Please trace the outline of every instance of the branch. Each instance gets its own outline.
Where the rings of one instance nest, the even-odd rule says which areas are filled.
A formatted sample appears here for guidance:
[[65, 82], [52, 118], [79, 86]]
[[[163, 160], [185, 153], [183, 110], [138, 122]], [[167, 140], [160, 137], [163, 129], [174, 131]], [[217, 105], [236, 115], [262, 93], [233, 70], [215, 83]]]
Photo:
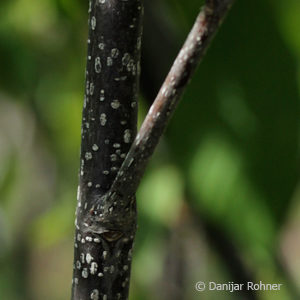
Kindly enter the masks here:
[[130, 149], [123, 164], [120, 169], [108, 196], [107, 203], [114, 202], [116, 197], [122, 198], [124, 202], [122, 205], [127, 206], [132, 196], [136, 191], [147, 164], [165, 129], [183, 93], [197, 66], [203, 57], [215, 34], [232, 4], [234, 0], [208, 0], [199, 14], [194, 25], [176, 59], [166, 79], [159, 92], [142, 125], [137, 136]]
[[140, 52], [142, 27], [141, 23], [143, 8], [141, 0], [120, 1], [104, 0], [91, 0], [89, 10], [89, 26], [88, 51], [86, 73], [86, 88], [83, 112], [80, 163], [80, 181], [78, 189], [78, 202], [76, 214], [76, 228], [74, 248], [74, 266], [72, 290], [72, 300], [91, 299], [118, 299], [125, 300], [128, 296], [132, 248], [136, 227], [136, 209], [133, 203], [125, 218], [120, 217], [118, 211], [113, 205], [103, 212], [105, 201], [103, 197], [108, 192], [125, 157], [128, 152], [137, 129], [137, 99], [139, 76]]
[[136, 133], [136, 121], [141, 32], [142, 0], [115, 1], [90, 0], [90, 9], [86, 89], [82, 125], [80, 180], [77, 207], [72, 300], [89, 299], [127, 299], [128, 295], [132, 249], [136, 226], [136, 216], [135, 193], [148, 161], [154, 150], [187, 84], [231, 4], [233, 0], [220, 0], [208, 1], [200, 13], [192, 30], [147, 116], [134, 142], [132, 140]]

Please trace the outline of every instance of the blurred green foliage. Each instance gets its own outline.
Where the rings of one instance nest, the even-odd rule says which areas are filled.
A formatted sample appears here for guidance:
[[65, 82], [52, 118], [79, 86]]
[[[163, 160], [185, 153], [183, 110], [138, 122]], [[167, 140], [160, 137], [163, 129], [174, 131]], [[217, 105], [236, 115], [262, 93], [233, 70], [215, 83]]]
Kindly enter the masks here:
[[[235, 246], [241, 259], [257, 281], [284, 283], [282, 292], [260, 292], [260, 299], [295, 299], [295, 290], [300, 287], [299, 165], [300, 4], [298, 0], [274, 1], [237, 1], [209, 50], [197, 73], [190, 84], [176, 113], [152, 160], [138, 192], [139, 224], [132, 275], [131, 299], [171, 299], [169, 291], [174, 273], [179, 272], [184, 279], [179, 291], [184, 299], [241, 299], [236, 294], [207, 292], [200, 294], [193, 290], [195, 282], [208, 280], [223, 282], [232, 281], [232, 270], [225, 267], [222, 250], [215, 247], [204, 237], [210, 233], [191, 218], [214, 224]], [[0, 300], [61, 300], [70, 298], [73, 245], [73, 227], [79, 158], [81, 110], [83, 100], [87, 26], [87, 1], [55, 0], [2, 0], [0, 4], [0, 257]], [[174, 39], [174, 44], [181, 44], [197, 16], [201, 1], [168, 0], [164, 2], [153, 1], [153, 7], [169, 24], [158, 29]], [[140, 123], [145, 114], [147, 105], [153, 100], [143, 89], [141, 100]], [[177, 49], [169, 47], [159, 54], [164, 61], [172, 60], [171, 53], [176, 53]], [[152, 64], [153, 74], [163, 74], [162, 65]], [[144, 49], [144, 59], [155, 49]], [[155, 34], [144, 36], [145, 45]], [[167, 262], [169, 257], [173, 258], [171, 266]], [[180, 263], [185, 266], [176, 270]], [[153, 90], [158, 89], [153, 82]]]

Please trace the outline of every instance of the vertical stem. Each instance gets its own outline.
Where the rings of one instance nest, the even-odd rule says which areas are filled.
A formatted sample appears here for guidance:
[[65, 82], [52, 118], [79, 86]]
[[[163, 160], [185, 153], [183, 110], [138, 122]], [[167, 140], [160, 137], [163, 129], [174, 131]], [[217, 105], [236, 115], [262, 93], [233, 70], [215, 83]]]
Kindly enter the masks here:
[[101, 299], [105, 300], [116, 299], [128, 299], [132, 247], [136, 228], [136, 218], [135, 195], [131, 195], [130, 205], [126, 207], [122, 206], [122, 195], [118, 195], [113, 204], [106, 202], [108, 192], [136, 134], [138, 81], [140, 70], [141, 23], [143, 10], [142, 0], [91, 0], [89, 8], [89, 27], [88, 50], [86, 74], [86, 87], [82, 123], [82, 135], [80, 161], [80, 181], [78, 189], [78, 202], [76, 214], [76, 226], [74, 256], [74, 266], [72, 290], [72, 300]]

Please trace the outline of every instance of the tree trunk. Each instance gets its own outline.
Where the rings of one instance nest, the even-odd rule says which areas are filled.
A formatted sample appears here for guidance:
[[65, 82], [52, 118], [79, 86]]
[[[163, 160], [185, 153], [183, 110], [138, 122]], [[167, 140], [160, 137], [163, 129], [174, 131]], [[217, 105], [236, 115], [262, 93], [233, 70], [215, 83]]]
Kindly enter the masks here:
[[72, 293], [72, 300], [100, 299], [102, 300], [127, 299], [129, 287], [132, 250], [136, 227], [136, 205], [135, 194], [147, 164], [178, 102], [192, 75], [234, 0], [207, 0], [177, 58], [174, 63], [139, 132], [136, 137], [137, 109], [137, 97], [138, 87], [143, 9], [141, 0], [92, 0], [90, 4], [88, 51], [86, 79], [86, 88], [83, 113], [80, 176], [80, 182], [78, 190], [78, 203], [76, 215], [75, 254]]
[[[89, 10], [89, 27], [88, 52], [86, 74], [86, 87], [83, 112], [82, 127], [82, 136], [80, 160], [80, 181], [78, 189], [78, 204], [76, 214], [76, 224], [74, 266], [72, 289], [72, 300], [101, 299], [105, 300], [128, 298], [132, 248], [136, 229], [136, 214], [135, 195], [130, 195], [129, 205], [125, 207], [122, 200], [122, 195], [108, 195], [109, 190], [136, 134], [137, 118], [137, 100], [142, 26], [141, 22], [143, 10], [141, 0], [91, 0]], [[108, 204], [106, 200], [108, 196], [115, 200]]]

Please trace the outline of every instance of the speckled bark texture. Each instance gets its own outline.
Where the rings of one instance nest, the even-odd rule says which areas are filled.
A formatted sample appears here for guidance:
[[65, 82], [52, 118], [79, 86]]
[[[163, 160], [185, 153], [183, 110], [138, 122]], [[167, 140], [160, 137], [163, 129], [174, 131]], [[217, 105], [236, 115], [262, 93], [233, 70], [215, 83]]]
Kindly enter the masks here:
[[166, 126], [176, 108], [179, 101], [196, 68], [203, 57], [207, 49], [234, 1], [235, 0], [207, 0], [205, 5], [200, 12], [191, 31], [188, 36], [156, 98], [149, 111], [124, 162], [112, 187], [112, 192], [118, 192], [124, 194], [131, 194], [136, 191], [149, 159], [153, 153]]
[[[85, 300], [89, 299], [98, 300], [127, 299], [128, 295], [132, 249], [136, 226], [136, 216], [135, 193], [127, 196], [126, 206], [120, 193], [109, 193], [110, 188], [136, 134], [137, 114], [137, 100], [142, 26], [141, 22], [143, 11], [141, 0], [92, 0], [89, 4], [89, 29], [86, 77], [86, 85], [82, 124], [82, 138], [80, 160], [80, 181], [78, 189], [78, 202], [76, 214], [76, 224], [74, 266], [72, 290], [72, 300]], [[107, 202], [108, 196], [111, 201]]]
[[86, 88], [83, 113], [80, 176], [76, 217], [75, 251], [72, 296], [72, 300], [100, 300], [127, 299], [129, 287], [132, 249], [136, 228], [136, 211], [135, 194], [148, 161], [154, 150], [189, 80], [234, 0], [208, 0], [197, 18], [196, 22], [172, 67], [139, 132], [136, 137], [137, 107], [137, 100], [141, 38], [141, 22], [143, 11], [141, 0], [91, 0], [89, 11], [89, 31]]

